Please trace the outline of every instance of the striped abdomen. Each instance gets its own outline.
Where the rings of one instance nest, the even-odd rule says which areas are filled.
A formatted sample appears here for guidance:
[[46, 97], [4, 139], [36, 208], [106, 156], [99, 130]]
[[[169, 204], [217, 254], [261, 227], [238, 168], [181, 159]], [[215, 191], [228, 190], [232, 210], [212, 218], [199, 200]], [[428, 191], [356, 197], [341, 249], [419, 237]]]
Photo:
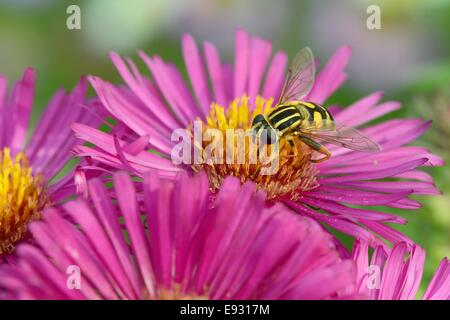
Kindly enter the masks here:
[[268, 120], [272, 126], [283, 134], [297, 130], [302, 127], [307, 128], [313, 127], [319, 129], [323, 127], [327, 127], [334, 126], [334, 121], [332, 116], [323, 106], [310, 102], [296, 101], [292, 101], [283, 104], [273, 110], [267, 117]]
[[318, 104], [310, 102], [299, 102], [297, 106], [300, 112], [305, 115], [304, 120], [300, 126], [307, 127], [313, 127], [319, 129], [323, 127], [334, 127], [334, 120], [331, 114], [322, 106]]

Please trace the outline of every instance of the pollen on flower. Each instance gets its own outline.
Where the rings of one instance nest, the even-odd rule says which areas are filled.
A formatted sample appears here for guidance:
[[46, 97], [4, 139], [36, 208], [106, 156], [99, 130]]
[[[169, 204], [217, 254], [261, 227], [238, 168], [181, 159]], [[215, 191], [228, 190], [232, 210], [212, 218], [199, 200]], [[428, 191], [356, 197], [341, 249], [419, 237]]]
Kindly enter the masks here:
[[[191, 165], [195, 171], [206, 171], [211, 186], [214, 190], [219, 189], [225, 177], [230, 176], [238, 177], [242, 183], [249, 181], [253, 181], [259, 189], [266, 191], [268, 200], [285, 195], [293, 199], [297, 199], [300, 192], [310, 190], [318, 186], [317, 177], [318, 172], [314, 163], [310, 162], [313, 150], [306, 145], [294, 139], [290, 144], [285, 137], [280, 139], [278, 151], [272, 145], [268, 147], [267, 153], [270, 158], [273, 152], [278, 153], [277, 164], [277, 170], [269, 174], [262, 174], [262, 170], [267, 167], [268, 163], [263, 163], [258, 156], [256, 162], [250, 161], [252, 150], [259, 150], [251, 148], [252, 140], [250, 134], [244, 137], [244, 143], [245, 147], [243, 153], [236, 151], [238, 143], [239, 136], [235, 136], [231, 139], [227, 139], [227, 131], [239, 129], [245, 132], [250, 132], [253, 118], [259, 114], [268, 114], [273, 108], [273, 99], [265, 99], [261, 97], [257, 97], [254, 102], [254, 108], [252, 112], [251, 103], [249, 97], [243, 97], [235, 100], [226, 108], [215, 103], [212, 104], [209, 116], [202, 127], [203, 134], [209, 129], [218, 129], [222, 135], [221, 140], [223, 144], [222, 153], [219, 158], [225, 160], [219, 162], [215, 161]], [[204, 154], [212, 140], [204, 142], [200, 146], [194, 142], [194, 146], [200, 154]], [[239, 161], [239, 156], [246, 161]], [[221, 152], [216, 150], [213, 152]]]
[[25, 237], [27, 229], [27, 224], [31, 221], [40, 219], [42, 210], [49, 201], [42, 175], [34, 175], [31, 167], [29, 167], [27, 158], [23, 152], [18, 153], [15, 157], [11, 157], [9, 148], [4, 148], [0, 153], [0, 255], [12, 252], [14, 248], [14, 243]]
[[209, 300], [208, 296], [204, 295], [185, 293], [182, 290], [180, 285], [176, 284], [174, 285], [173, 285], [171, 289], [161, 289], [157, 291], [157, 296], [155, 297], [159, 300]]

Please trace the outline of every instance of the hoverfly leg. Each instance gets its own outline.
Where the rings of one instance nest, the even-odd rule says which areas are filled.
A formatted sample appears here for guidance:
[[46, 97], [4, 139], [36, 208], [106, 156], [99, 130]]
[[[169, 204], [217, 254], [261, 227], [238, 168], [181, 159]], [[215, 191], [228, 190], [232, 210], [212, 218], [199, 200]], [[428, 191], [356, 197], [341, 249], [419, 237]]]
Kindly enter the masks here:
[[287, 137], [286, 139], [290, 146], [293, 147], [295, 146], [293, 137]]
[[[327, 160], [331, 157], [331, 153], [329, 153], [324, 147], [324, 152], [318, 151], [321, 153], [325, 155], [325, 156], [319, 159], [311, 159], [310, 161], [313, 163], [319, 163]], [[328, 153], [325, 153], [326, 152]]]
[[324, 146], [308, 137], [300, 135], [298, 135], [298, 138], [303, 142], [309, 146], [314, 150], [324, 155], [324, 157], [317, 159], [311, 159], [310, 161], [314, 163], [319, 163], [324, 161], [330, 158], [331, 154]]
[[295, 147], [295, 143], [294, 136], [292, 135], [288, 135], [290, 136], [286, 136], [286, 141], [288, 142], [292, 149], [294, 154], [292, 155], [287, 156], [289, 157], [297, 157], [298, 155], [297, 148]]

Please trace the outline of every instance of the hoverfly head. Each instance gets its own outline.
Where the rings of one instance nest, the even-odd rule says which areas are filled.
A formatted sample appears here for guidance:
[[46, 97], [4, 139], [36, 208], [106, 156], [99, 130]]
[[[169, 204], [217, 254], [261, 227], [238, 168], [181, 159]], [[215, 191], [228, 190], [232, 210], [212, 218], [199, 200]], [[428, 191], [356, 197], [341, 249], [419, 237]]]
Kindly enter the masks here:
[[262, 126], [264, 127], [269, 124], [268, 123], [266, 119], [263, 114], [260, 114], [256, 115], [252, 122], [252, 128], [255, 130]]

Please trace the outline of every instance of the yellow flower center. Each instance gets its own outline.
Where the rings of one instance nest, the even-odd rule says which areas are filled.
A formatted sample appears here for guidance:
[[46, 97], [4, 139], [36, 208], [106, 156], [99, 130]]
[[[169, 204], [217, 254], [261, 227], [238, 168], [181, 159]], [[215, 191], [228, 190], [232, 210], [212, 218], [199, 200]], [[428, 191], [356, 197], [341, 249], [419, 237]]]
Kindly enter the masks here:
[[[239, 177], [241, 182], [252, 181], [256, 184], [258, 188], [266, 191], [268, 200], [281, 196], [286, 196], [296, 200], [301, 192], [312, 189], [318, 186], [317, 179], [317, 170], [314, 164], [310, 162], [312, 151], [308, 146], [296, 140], [287, 141], [285, 137], [281, 137], [277, 150], [274, 145], [268, 145], [267, 155], [271, 156], [277, 153], [277, 170], [268, 174], [262, 174], [262, 170], [266, 169], [269, 163], [261, 161], [259, 157], [256, 162], [249, 160], [253, 158], [250, 150], [255, 150], [250, 146], [253, 142], [251, 135], [245, 135], [244, 151], [236, 151], [237, 143], [240, 138], [236, 137], [227, 140], [227, 131], [239, 129], [245, 132], [251, 132], [252, 122], [255, 116], [259, 114], [267, 114], [274, 108], [272, 99], [266, 100], [260, 97], [255, 98], [253, 111], [252, 112], [248, 96], [233, 101], [227, 109], [215, 103], [212, 104], [210, 113], [202, 127], [203, 136], [208, 129], [214, 129], [221, 132], [223, 147], [219, 158], [223, 159], [222, 164], [213, 161], [191, 165], [195, 171], [203, 170], [207, 173], [212, 189], [218, 189], [226, 176], [232, 176]], [[202, 142], [200, 146], [194, 142], [194, 146], [200, 154], [204, 154], [213, 140]], [[192, 125], [189, 130], [195, 135]], [[239, 157], [245, 161], [239, 161]]]
[[18, 153], [14, 158], [11, 158], [9, 147], [2, 150], [0, 148], [0, 255], [14, 251], [14, 243], [22, 239], [26, 236], [27, 224], [31, 221], [40, 219], [42, 210], [49, 201], [48, 195], [45, 188], [42, 175], [33, 175], [32, 168], [28, 166], [28, 160], [23, 152]]

